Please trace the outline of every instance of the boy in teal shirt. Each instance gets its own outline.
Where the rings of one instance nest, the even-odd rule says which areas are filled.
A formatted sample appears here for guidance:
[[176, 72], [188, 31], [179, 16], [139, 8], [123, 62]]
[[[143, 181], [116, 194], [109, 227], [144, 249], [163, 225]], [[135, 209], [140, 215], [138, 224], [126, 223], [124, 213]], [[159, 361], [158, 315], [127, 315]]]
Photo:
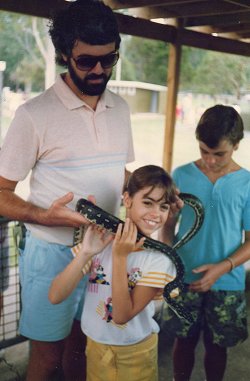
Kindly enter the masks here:
[[[190, 310], [193, 315], [195, 322], [191, 325], [175, 316], [172, 321], [176, 328], [176, 336], [173, 353], [174, 375], [174, 381], [186, 381], [190, 380], [195, 358], [195, 349], [202, 331], [205, 350], [204, 364], [207, 381], [222, 381], [226, 367], [227, 353], [227, 347], [233, 346], [247, 338], [247, 332], [245, 290], [245, 269], [243, 265], [250, 257], [250, 172], [238, 165], [232, 158], [234, 151], [238, 149], [240, 141], [243, 137], [243, 123], [241, 117], [233, 107], [217, 105], [206, 110], [202, 116], [196, 129], [196, 135], [199, 145], [201, 157], [197, 160], [188, 164], [176, 168], [173, 174], [174, 181], [181, 192], [191, 193], [199, 197], [205, 208], [205, 219], [202, 227], [196, 236], [178, 251], [185, 265], [186, 274], [185, 281], [188, 285], [188, 292], [182, 293], [179, 297], [186, 308]], [[176, 240], [187, 231], [193, 218], [191, 210], [186, 206], [180, 212], [181, 216], [179, 230]], [[167, 222], [162, 232], [162, 238], [166, 242], [173, 242], [174, 228], [177, 216]]]

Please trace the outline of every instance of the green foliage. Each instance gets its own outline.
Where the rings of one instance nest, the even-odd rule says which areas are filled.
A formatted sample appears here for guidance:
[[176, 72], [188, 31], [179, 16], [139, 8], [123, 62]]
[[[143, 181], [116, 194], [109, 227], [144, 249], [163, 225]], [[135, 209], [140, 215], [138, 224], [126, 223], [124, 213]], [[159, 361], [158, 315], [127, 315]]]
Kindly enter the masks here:
[[122, 80], [134, 80], [151, 83], [162, 85], [166, 85], [167, 66], [168, 58], [168, 48], [166, 44], [160, 41], [156, 41], [134, 37], [130, 37], [123, 41], [122, 54]]
[[[184, 91], [200, 92], [212, 95], [222, 93], [232, 94], [240, 98], [243, 91], [250, 90], [250, 71], [249, 58], [188, 47], [183, 46], [182, 53], [180, 83], [180, 89]], [[4, 85], [16, 89], [21, 88], [36, 91], [44, 89], [44, 77], [45, 63], [33, 34], [32, 23], [32, 17], [4, 12], [0, 13], [0, 60], [6, 61], [6, 70], [4, 74]], [[166, 86], [169, 49], [165, 42], [123, 35], [120, 52], [122, 69], [121, 80], [139, 81]], [[37, 26], [41, 40], [46, 38], [47, 32], [45, 24], [47, 20], [37, 19]], [[112, 77], [115, 78], [115, 69]]]
[[[193, 48], [184, 46], [182, 50], [180, 82], [180, 90], [187, 91], [198, 92], [212, 95], [225, 93], [234, 95], [239, 99], [243, 91], [250, 89], [250, 71], [249, 58], [245, 57]], [[133, 80], [163, 85], [166, 85], [168, 58], [168, 46], [163, 42], [133, 37], [125, 37], [122, 43], [122, 80]]]
[[[32, 82], [32, 90], [37, 91], [43, 89], [44, 85], [44, 63], [35, 42], [32, 29], [32, 18], [28, 16], [5, 12], [0, 12], [0, 31], [1, 35], [0, 44], [0, 60], [6, 61], [6, 70], [4, 73], [4, 86], [8, 86], [16, 90], [20, 88], [24, 90], [27, 86], [30, 88]], [[40, 25], [40, 30], [42, 30], [42, 25]]]
[[201, 65], [204, 54], [204, 51], [199, 49], [192, 48], [184, 46], [182, 49], [181, 63], [180, 84], [180, 88], [184, 90], [190, 90], [191, 86], [195, 88], [195, 83], [194, 79], [197, 68]]
[[247, 88], [250, 80], [249, 59], [245, 57], [222, 53], [217, 52], [203, 51], [195, 49], [186, 48], [183, 59], [183, 65], [184, 69], [181, 74], [181, 88], [188, 88], [189, 90], [208, 94], [212, 95], [225, 93], [234, 95], [239, 99], [243, 90]]

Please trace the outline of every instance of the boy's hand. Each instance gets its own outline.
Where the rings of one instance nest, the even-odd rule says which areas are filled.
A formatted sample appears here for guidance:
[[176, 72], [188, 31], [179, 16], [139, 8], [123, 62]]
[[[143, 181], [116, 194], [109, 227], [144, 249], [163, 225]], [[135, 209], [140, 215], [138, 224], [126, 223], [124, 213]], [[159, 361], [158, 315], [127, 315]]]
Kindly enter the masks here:
[[115, 237], [112, 250], [113, 254], [118, 256], [121, 257], [127, 257], [128, 254], [134, 251], [135, 251], [142, 246], [145, 240], [145, 238], [141, 238], [138, 242], [136, 242], [137, 236], [137, 228], [135, 224], [128, 218], [127, 217], [123, 226], [123, 224], [119, 224]]
[[190, 284], [189, 289], [190, 291], [199, 292], [206, 292], [211, 289], [211, 288], [218, 278], [225, 273], [225, 265], [223, 261], [216, 264], [205, 264], [198, 267], [194, 269], [193, 270], [192, 272], [196, 274], [202, 274], [202, 276], [199, 280], [195, 281]]
[[180, 191], [177, 187], [176, 190], [176, 198], [175, 202], [170, 204], [170, 212], [169, 217], [170, 219], [173, 215], [174, 216], [179, 213], [179, 211], [183, 208], [184, 204], [183, 200], [179, 197], [178, 196], [180, 192]]

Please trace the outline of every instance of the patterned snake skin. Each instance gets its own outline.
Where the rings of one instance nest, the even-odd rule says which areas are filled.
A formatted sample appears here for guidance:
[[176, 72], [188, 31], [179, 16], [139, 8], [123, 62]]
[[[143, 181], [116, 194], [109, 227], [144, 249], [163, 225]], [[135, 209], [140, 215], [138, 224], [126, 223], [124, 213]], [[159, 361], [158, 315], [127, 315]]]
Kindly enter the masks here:
[[[144, 240], [143, 248], [162, 252], [173, 262], [176, 268], [176, 276], [174, 280], [165, 285], [163, 295], [165, 300], [169, 306], [179, 317], [184, 319], [191, 323], [193, 319], [190, 313], [177, 303], [170, 295], [173, 290], [178, 288], [180, 293], [184, 288], [184, 266], [181, 259], [176, 251], [176, 249], [180, 247], [190, 240], [199, 230], [204, 220], [204, 209], [202, 204], [196, 196], [188, 193], [180, 193], [179, 196], [185, 204], [193, 208], [195, 213], [196, 218], [193, 225], [175, 245], [171, 247], [161, 242], [148, 237]], [[92, 223], [94, 223], [104, 228], [112, 233], [116, 233], [117, 228], [119, 223], [123, 223], [125, 222], [107, 212], [85, 199], [82, 198], [78, 200], [76, 207], [76, 211], [80, 213]], [[74, 229], [74, 244], [78, 243], [82, 240], [83, 231], [82, 227]], [[139, 232], [138, 232], [137, 241], [144, 236]]]

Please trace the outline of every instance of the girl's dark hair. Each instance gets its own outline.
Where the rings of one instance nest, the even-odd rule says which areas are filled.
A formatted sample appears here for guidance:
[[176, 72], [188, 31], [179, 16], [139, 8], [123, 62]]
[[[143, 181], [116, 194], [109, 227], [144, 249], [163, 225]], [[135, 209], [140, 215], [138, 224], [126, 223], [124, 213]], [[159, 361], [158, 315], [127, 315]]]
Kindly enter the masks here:
[[101, 1], [97, 0], [79, 0], [74, 2], [73, 2], [66, 8], [56, 13], [51, 19], [49, 23], [49, 32], [56, 51], [56, 60], [58, 64], [66, 67], [67, 65], [63, 59], [62, 54], [68, 57], [70, 57], [76, 41], [79, 40], [91, 45], [104, 45], [110, 43], [115, 42], [115, 48], [119, 49], [121, 39], [119, 34], [118, 27], [115, 15], [112, 10]]
[[147, 187], [151, 187], [150, 191], [147, 194], [151, 193], [154, 188], [159, 187], [165, 190], [163, 197], [168, 204], [176, 201], [175, 192], [175, 186], [173, 181], [169, 174], [162, 168], [158, 166], [152, 165], [146, 165], [135, 170], [130, 176], [124, 188], [124, 191], [127, 191], [130, 197], [132, 197], [139, 191]]
[[217, 147], [222, 139], [226, 139], [233, 145], [237, 144], [244, 136], [244, 127], [242, 119], [238, 112], [234, 108], [230, 106], [220, 105], [215, 105], [204, 112], [199, 121], [195, 132], [197, 140], [204, 142], [208, 147], [213, 148]]

